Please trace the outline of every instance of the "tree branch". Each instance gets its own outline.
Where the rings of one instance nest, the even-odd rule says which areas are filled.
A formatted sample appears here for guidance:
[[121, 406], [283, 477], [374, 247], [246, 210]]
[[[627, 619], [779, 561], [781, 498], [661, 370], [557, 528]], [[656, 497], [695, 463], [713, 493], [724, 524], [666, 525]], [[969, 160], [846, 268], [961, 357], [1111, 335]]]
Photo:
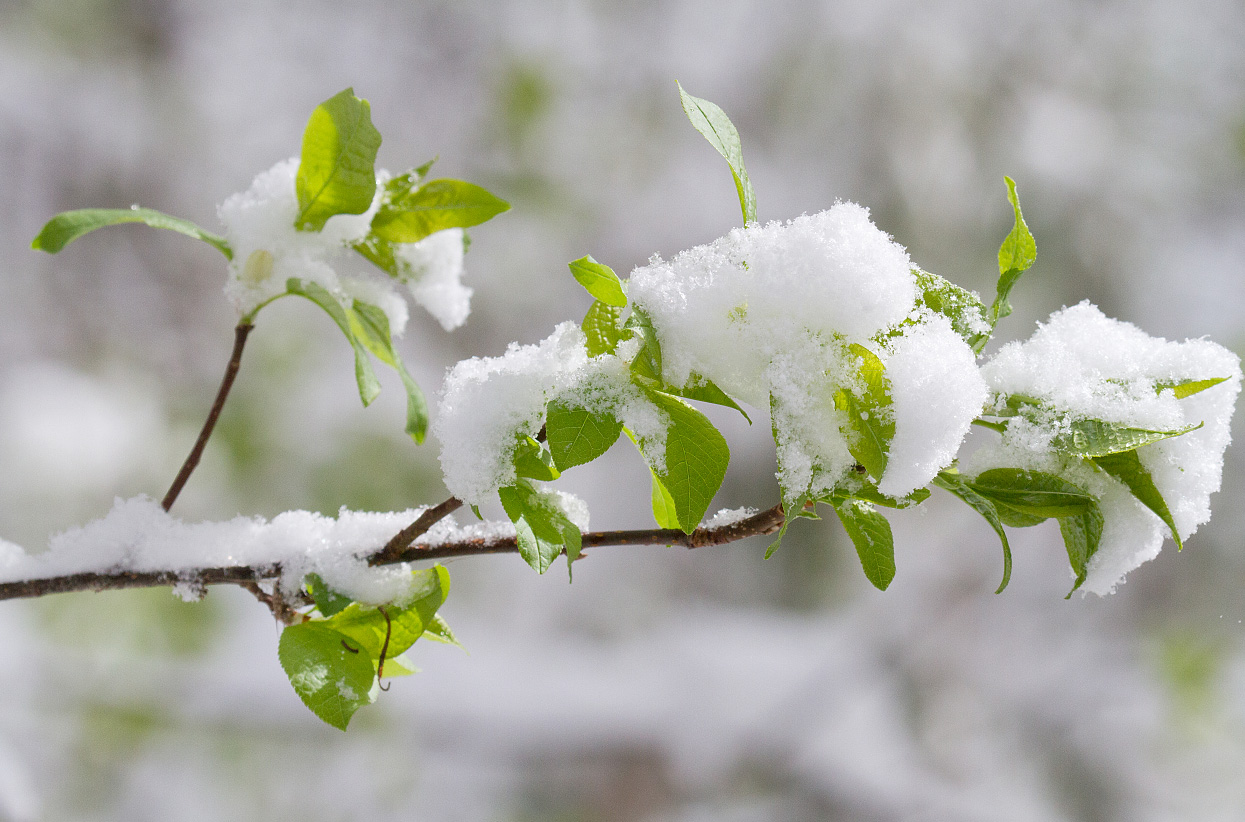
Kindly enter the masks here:
[[243, 322], [235, 328], [235, 340], [231, 356], [216, 397], [196, 442], [162, 501], [162, 506], [165, 511], [169, 510], [198, 464], [223, 408], [239, 369], [242, 354], [247, 337], [254, 326]]
[[[279, 563], [265, 566], [233, 566], [149, 572], [122, 570], [107, 572], [88, 572], [55, 577], [0, 583], [0, 600], [37, 597], [57, 593], [110, 590], [190, 584], [198, 586], [234, 584], [251, 590], [258, 581], [280, 577], [282, 569]], [[690, 534], [670, 529], [624, 530], [584, 533], [582, 543], [584, 548], [617, 545], [680, 545], [693, 548], [724, 544], [753, 536], [772, 534], [781, 528], [784, 521], [783, 508], [779, 505], [720, 528], [698, 528]], [[410, 544], [388, 555], [389, 545], [382, 548], [369, 559], [369, 564], [378, 565], [425, 560], [518, 552], [515, 536], [466, 540], [432, 546]], [[457, 501], [451, 499], [426, 512], [426, 516]], [[404, 531], [412, 531], [426, 518], [422, 516]], [[448, 510], [436, 517], [433, 522], [448, 514]]]

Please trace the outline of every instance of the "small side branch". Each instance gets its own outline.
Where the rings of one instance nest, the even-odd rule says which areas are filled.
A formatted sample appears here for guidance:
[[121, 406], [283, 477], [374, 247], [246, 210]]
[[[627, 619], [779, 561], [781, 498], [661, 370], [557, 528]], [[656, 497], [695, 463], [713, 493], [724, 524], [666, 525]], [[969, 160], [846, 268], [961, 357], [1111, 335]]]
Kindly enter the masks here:
[[[258, 581], [277, 578], [282, 573], [279, 565], [262, 566], [235, 566], [148, 572], [123, 571], [81, 573], [56, 577], [0, 583], [0, 600], [37, 597], [57, 593], [168, 586], [187, 583], [202, 585], [236, 584], [254, 592]], [[584, 548], [616, 545], [680, 545], [691, 549], [729, 543], [749, 537], [776, 533], [785, 521], [780, 504], [729, 525], [717, 528], [699, 528], [689, 534], [679, 530], [661, 529], [604, 531], [584, 533], [582, 543]], [[433, 545], [409, 544], [391, 554], [386, 554], [390, 546], [383, 547], [370, 561], [371, 565], [518, 552], [515, 537], [500, 537], [491, 539], [477, 539]], [[458, 506], [449, 507], [455, 500], [448, 500], [425, 514], [433, 523]], [[443, 508], [449, 508], [435, 518], [433, 512]], [[414, 530], [424, 515], [407, 529]], [[279, 608], [273, 612], [283, 618]]]
[[463, 502], [456, 498], [452, 497], [424, 512], [413, 522], [389, 540], [381, 551], [369, 558], [369, 564], [373, 566], [393, 563], [402, 561], [401, 557], [417, 538], [425, 533], [435, 524], [462, 506]]
[[216, 397], [196, 442], [162, 501], [162, 506], [165, 511], [169, 510], [198, 464], [223, 408], [239, 369], [243, 350], [248, 336], [254, 325], [244, 323], [235, 327], [235, 339], [232, 353]]

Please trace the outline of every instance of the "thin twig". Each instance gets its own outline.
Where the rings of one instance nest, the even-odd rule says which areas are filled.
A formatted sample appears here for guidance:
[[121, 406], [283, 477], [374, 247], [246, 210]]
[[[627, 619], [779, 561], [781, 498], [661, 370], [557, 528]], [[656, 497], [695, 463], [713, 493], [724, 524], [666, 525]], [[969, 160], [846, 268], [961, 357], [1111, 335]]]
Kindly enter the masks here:
[[435, 524], [462, 506], [463, 502], [455, 497], [451, 497], [443, 502], [425, 511], [413, 522], [397, 534], [376, 554], [369, 558], [369, 564], [374, 566], [401, 561], [390, 557], [399, 557], [417, 538], [425, 533]]
[[198, 464], [223, 408], [239, 369], [242, 354], [247, 337], [254, 325], [243, 323], [235, 327], [235, 339], [232, 353], [216, 397], [196, 442], [162, 501], [162, 506], [165, 511], [169, 510]]
[[[277, 578], [282, 573], [279, 565], [262, 566], [233, 566], [148, 572], [122, 570], [107, 572], [90, 572], [54, 577], [0, 583], [0, 600], [37, 597], [55, 593], [169, 586], [188, 583], [200, 585], [234, 584], [248, 587], [261, 580]], [[725, 544], [749, 537], [774, 533], [782, 526], [784, 518], [781, 506], [776, 506], [721, 528], [698, 528], [690, 534], [678, 530], [662, 529], [591, 532], [583, 535], [582, 544], [584, 548], [616, 545], [677, 545], [694, 548]], [[395, 556], [387, 556], [384, 564], [444, 558], [518, 552], [515, 536], [466, 540], [435, 545], [408, 545]]]

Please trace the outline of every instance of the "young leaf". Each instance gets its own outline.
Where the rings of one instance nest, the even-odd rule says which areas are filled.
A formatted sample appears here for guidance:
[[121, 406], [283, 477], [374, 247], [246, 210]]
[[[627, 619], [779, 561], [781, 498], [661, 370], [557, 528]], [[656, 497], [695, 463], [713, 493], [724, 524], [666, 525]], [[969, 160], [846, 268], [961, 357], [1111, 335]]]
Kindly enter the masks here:
[[743, 162], [741, 142], [737, 131], [723, 110], [714, 103], [688, 95], [676, 81], [684, 110], [691, 123], [727, 161], [735, 182], [745, 224], [757, 221], [755, 195]]
[[623, 327], [641, 340], [641, 347], [631, 365], [632, 373], [660, 384], [662, 383], [662, 359], [660, 343], [647, 313], [640, 309], [635, 308]]
[[678, 388], [655, 383], [649, 386], [666, 393], [685, 398], [718, 405], [736, 410], [751, 424], [750, 417], [740, 406], [714, 383], [700, 375], [693, 372], [685, 386]]
[[976, 293], [964, 289], [937, 275], [918, 269], [913, 269], [921, 301], [932, 311], [946, 316], [955, 331], [978, 353], [989, 339], [991, 324], [986, 308]]
[[1078, 419], [1071, 422], [1069, 430], [1055, 438], [1053, 445], [1067, 454], [1084, 457], [1097, 457], [1130, 451], [1147, 444], [1187, 433], [1202, 427], [1202, 423], [1179, 430], [1165, 431], [1134, 428], [1094, 419]]
[[[1076, 516], [1098, 505], [1093, 496], [1077, 486], [1051, 474], [1014, 468], [998, 468], [985, 471], [968, 483], [972, 490], [989, 500], [997, 506], [1010, 509], [1030, 517], [1041, 518]], [[1004, 516], [1004, 523], [1010, 524]]]
[[31, 244], [32, 248], [54, 254], [81, 236], [103, 227], [128, 223], [142, 223], [155, 228], [171, 230], [202, 241], [219, 250], [228, 260], [232, 260], [233, 252], [225, 238], [205, 230], [187, 220], [171, 216], [155, 210], [135, 206], [127, 209], [85, 209], [62, 212], [46, 223]]
[[338, 593], [329, 588], [318, 573], [307, 574], [305, 581], [305, 586], [321, 615], [325, 617], [330, 617], [349, 606], [352, 602], [351, 598]]
[[338, 214], [363, 214], [371, 206], [376, 187], [374, 164], [382, 137], [371, 123], [369, 102], [354, 96], [352, 88], [347, 88], [318, 106], [313, 112], [304, 133], [300, 163], [296, 178], [296, 190], [300, 209], [294, 225], [300, 230], [320, 231], [329, 218]]
[[1104, 523], [1104, 519], [1096, 499], [1090, 507], [1078, 514], [1059, 518], [1059, 524], [1071, 566], [1075, 576], [1075, 582], [1066, 599], [1081, 586], [1086, 579], [1089, 561], [1097, 551], [1101, 538]]
[[308, 299], [323, 309], [338, 326], [351, 345], [354, 353], [356, 380], [361, 400], [365, 406], [369, 405], [379, 393], [380, 386], [367, 356], [367, 350], [364, 345], [353, 332], [351, 322], [346, 310], [333, 295], [317, 283], [291, 278], [287, 282], [287, 292]]
[[925, 488], [918, 488], [904, 498], [894, 499], [883, 495], [876, 486], [868, 482], [862, 482], [858, 486], [838, 488], [834, 493], [827, 496], [818, 498], [818, 502], [832, 504], [836, 500], [840, 501], [853, 499], [892, 509], [905, 509], [920, 504], [930, 497], [930, 491]]
[[[690, 534], [699, 524], [722, 483], [729, 461], [729, 449], [724, 438], [705, 416], [679, 399], [663, 393], [645, 389], [645, 393], [669, 418], [665, 447], [664, 460], [656, 459], [656, 455], [644, 454], [651, 468], [669, 494], [674, 506], [679, 527]], [[641, 442], [641, 453], [645, 450]]]
[[1183, 549], [1181, 538], [1167, 504], [1155, 485], [1149, 472], [1141, 462], [1136, 450], [1094, 457], [1093, 461], [1097, 466], [1126, 486], [1136, 498], [1157, 515], [1169, 529], [1179, 550]]
[[1156, 383], [1156, 392], [1160, 393], [1164, 390], [1172, 389], [1177, 399], [1184, 399], [1226, 381], [1228, 377], [1199, 380], [1167, 381]]
[[403, 607], [385, 606], [383, 612], [378, 608], [355, 603], [322, 623], [346, 636], [353, 647], [358, 647], [375, 669], [383, 649], [388, 657], [403, 653], [422, 637], [432, 624], [436, 613], [448, 595], [450, 584], [449, 573], [441, 564], [430, 568], [413, 572], [416, 592], [411, 602]]
[[356, 645], [352, 644], [347, 636], [331, 628], [323, 621], [311, 621], [285, 628], [280, 636], [278, 654], [280, 662], [298, 696], [323, 721], [344, 731], [354, 713], [362, 706], [370, 703], [375, 671], [371, 657]]
[[557, 479], [560, 474], [558, 469], [554, 464], [550, 453], [545, 450], [539, 442], [530, 436], [520, 435], [519, 442], [514, 454], [513, 463], [518, 476], [539, 481], [552, 481]]
[[384, 240], [403, 243], [417, 242], [440, 230], [457, 227], [466, 228], [480, 224], [509, 209], [509, 204], [481, 187], [467, 182], [450, 179], [442, 179], [429, 182], [412, 191], [395, 195], [381, 206], [371, 223], [372, 233]]
[[405, 431], [418, 444], [423, 444], [429, 421], [429, 410], [423, 392], [410, 374], [393, 345], [391, 332], [387, 315], [377, 306], [354, 300], [348, 315], [351, 329], [357, 339], [378, 359], [395, 370], [402, 380], [407, 398], [407, 418]]
[[1005, 177], [1008, 190], [1008, 199], [1013, 208], [1015, 221], [1014, 227], [1002, 243], [998, 254], [999, 278], [996, 298], [990, 309], [991, 324], [1010, 314], [1012, 309], [1008, 299], [1011, 290], [1022, 273], [1032, 266], [1036, 260], [1036, 247], [1034, 239], [1023, 218], [1014, 181], [1009, 177]]
[[555, 401], [548, 404], [546, 415], [546, 436], [553, 459], [559, 470], [566, 470], [572, 467], [588, 463], [604, 454], [618, 439], [622, 430], [622, 423], [610, 415], [592, 413], [585, 408]]
[[810, 501], [808, 495], [802, 495], [789, 502], [783, 500], [784, 520], [774, 541], [768, 546], [763, 558], [769, 560], [780, 547], [788, 527], [794, 519], [802, 517], [820, 519], [815, 512], [806, 512], [805, 507]]
[[607, 305], [620, 308], [626, 306], [627, 300], [622, 282], [611, 268], [598, 262], [589, 255], [568, 263], [568, 265], [575, 279], [597, 300]]
[[988, 499], [975, 492], [959, 473], [941, 471], [933, 481], [933, 484], [955, 495], [983, 517], [995, 531], [1001, 542], [1003, 550], [1003, 575], [1001, 583], [994, 593], [999, 594], [1009, 585], [1012, 568], [1012, 556], [1004, 525], [994, 504]]
[[886, 590], [893, 579], [896, 571], [892, 533], [888, 521], [867, 503], [848, 499], [833, 506], [845, 530], [854, 544], [866, 576], [872, 584], [880, 590]]
[[457, 647], [465, 651], [465, 646], [459, 641], [443, 618], [439, 615], [435, 615], [430, 623], [426, 628], [422, 638]]
[[507, 515], [515, 525], [519, 551], [524, 560], [539, 573], [544, 573], [565, 547], [569, 566], [579, 555], [583, 538], [577, 526], [567, 517], [555, 495], [535, 489], [527, 480], [519, 479], [515, 485], [499, 489], [499, 496]]
[[849, 421], [851, 442], [849, 450], [859, 463], [865, 467], [875, 480], [879, 480], [885, 471], [890, 443], [894, 436], [895, 428], [891, 408], [890, 387], [882, 361], [866, 348], [858, 344], [851, 344], [850, 352], [862, 360], [858, 372], [865, 389], [860, 393], [847, 389], [837, 390], [834, 400], [836, 408], [845, 411]]
[[589, 356], [593, 357], [614, 352], [624, 333], [620, 321], [622, 309], [608, 305], [598, 300], [589, 309], [582, 323], [582, 328], [586, 338], [586, 349]]
[[655, 472], [650, 467], [651, 483], [651, 507], [655, 522], [661, 529], [679, 529], [680, 525], [676, 508], [674, 501], [665, 485]]

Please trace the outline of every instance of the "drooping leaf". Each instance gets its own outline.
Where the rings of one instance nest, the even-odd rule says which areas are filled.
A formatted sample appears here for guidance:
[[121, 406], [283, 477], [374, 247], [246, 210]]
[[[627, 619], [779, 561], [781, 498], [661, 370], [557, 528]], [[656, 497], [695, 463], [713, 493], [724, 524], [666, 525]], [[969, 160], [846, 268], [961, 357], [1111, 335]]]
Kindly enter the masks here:
[[1075, 582], [1066, 599], [1081, 586], [1087, 577], [1088, 565], [1098, 548], [1101, 538], [1104, 522], [1100, 507], [1095, 499], [1092, 505], [1076, 515], [1061, 517], [1059, 523], [1070, 563], [1075, 576]]
[[1009, 584], [1012, 568], [1012, 557], [1009, 543], [1002, 520], [995, 505], [988, 499], [974, 491], [960, 474], [942, 470], [933, 480], [933, 484], [955, 495], [986, 519], [999, 537], [1003, 550], [1003, 574], [1001, 583], [995, 593], [1000, 594]]
[[298, 696], [323, 721], [344, 731], [353, 715], [361, 707], [370, 702], [375, 670], [370, 656], [351, 642], [347, 636], [329, 627], [325, 621], [312, 621], [284, 628], [280, 638], [278, 652], [280, 662]]
[[546, 451], [539, 442], [530, 436], [520, 435], [513, 459], [513, 463], [518, 476], [539, 481], [552, 481], [557, 479], [561, 472], [555, 465], [550, 452]]
[[1179, 430], [1167, 431], [1134, 428], [1094, 419], [1078, 419], [1071, 422], [1069, 430], [1055, 438], [1052, 444], [1061, 451], [1070, 455], [1085, 457], [1097, 457], [1129, 451], [1141, 446], [1187, 433], [1202, 427], [1202, 423]]
[[610, 415], [593, 413], [583, 407], [555, 401], [548, 404], [546, 415], [546, 436], [553, 459], [559, 470], [564, 470], [593, 461], [605, 453], [618, 439], [622, 430], [622, 423]]
[[627, 300], [622, 282], [611, 268], [598, 262], [589, 255], [568, 263], [569, 268], [577, 281], [597, 300], [607, 305], [620, 308], [626, 306]]
[[413, 572], [414, 591], [412, 601], [401, 607], [390, 605], [379, 608], [355, 603], [326, 620], [324, 624], [349, 638], [352, 645], [361, 649], [375, 669], [383, 648], [387, 657], [403, 653], [422, 637], [433, 623], [435, 614], [447, 598], [450, 587], [450, 578], [447, 570], [441, 565]]
[[1169, 529], [1179, 550], [1183, 549], [1181, 538], [1167, 504], [1158, 490], [1149, 472], [1142, 463], [1136, 450], [1094, 457], [1093, 461], [1097, 466], [1116, 479], [1123, 483], [1138, 500], [1157, 515]]
[[1172, 389], [1177, 399], [1184, 399], [1226, 381], [1227, 377], [1199, 380], [1167, 381], [1156, 383], [1156, 392], [1160, 393], [1164, 390]]
[[663, 458], [647, 452], [648, 446], [643, 442], [638, 443], [641, 451], [673, 502], [679, 527], [689, 534], [698, 526], [723, 481], [729, 461], [729, 449], [724, 438], [704, 415], [678, 398], [645, 388], [645, 393], [669, 418]]
[[457, 638], [446, 621], [438, 614], [433, 617], [432, 621], [426, 628], [422, 638], [457, 647], [465, 651], [465, 647]]
[[300, 162], [295, 182], [299, 208], [295, 225], [299, 230], [320, 231], [330, 217], [340, 214], [363, 214], [371, 205], [376, 192], [375, 161], [382, 137], [370, 121], [370, 103], [355, 96], [352, 89], [347, 88], [318, 106], [313, 112], [304, 132]]
[[127, 223], [142, 223], [155, 228], [171, 230], [202, 241], [219, 250], [227, 259], [232, 260], [233, 252], [225, 238], [205, 230], [187, 220], [171, 216], [155, 210], [135, 206], [127, 209], [85, 209], [62, 212], [46, 223], [31, 244], [31, 248], [55, 254], [70, 243], [84, 235], [100, 228]]
[[578, 528], [563, 511], [557, 496], [537, 489], [524, 479], [519, 479], [515, 485], [499, 489], [499, 496], [507, 515], [516, 527], [518, 548], [523, 559], [536, 571], [543, 574], [562, 551], [567, 552], [568, 566], [580, 555], [582, 536]]
[[620, 322], [622, 309], [610, 306], [598, 300], [590, 307], [582, 323], [582, 329], [585, 335], [587, 352], [590, 357], [613, 353], [624, 334], [622, 323]]
[[783, 500], [784, 520], [774, 541], [768, 546], [763, 558], [769, 560], [781, 546], [782, 541], [789, 526], [795, 519], [803, 517], [805, 518], [820, 519], [814, 511], [810, 512], [806, 510], [806, 505], [811, 501], [807, 495], [802, 495], [789, 502]]
[[731, 408], [738, 411], [750, 425], [750, 417], [735, 401], [714, 383], [701, 375], [693, 373], [685, 386], [674, 388], [667, 386], [653, 386], [666, 393], [685, 398]]
[[1021, 275], [1036, 262], [1036, 244], [1024, 220], [1016, 191], [1015, 182], [1009, 177], [1005, 177], [1008, 190], [1008, 199], [1013, 208], [1015, 221], [1013, 228], [1003, 242], [998, 252], [998, 263], [1000, 275], [997, 287], [997, 296], [990, 310], [992, 325], [1002, 318], [1009, 315], [1013, 309], [1008, 300], [1010, 292]]
[[845, 530], [854, 544], [866, 576], [872, 584], [880, 590], [886, 590], [893, 579], [896, 571], [893, 540], [889, 522], [868, 503], [855, 500], [847, 500], [833, 506]]
[[373, 355], [396, 371], [402, 380], [407, 398], [407, 417], [405, 431], [419, 445], [424, 441], [429, 421], [429, 409], [423, 393], [405, 366], [393, 343], [387, 315], [377, 306], [354, 300], [348, 315], [352, 332]]
[[701, 133], [728, 163], [735, 182], [745, 224], [757, 221], [755, 195], [742, 159], [742, 146], [737, 130], [723, 110], [714, 103], [688, 94], [677, 84], [685, 113], [696, 130]]
[[344, 609], [354, 601], [349, 597], [338, 593], [328, 587], [318, 573], [307, 574], [305, 581], [305, 586], [321, 615], [325, 617], [330, 617]]
[[841, 501], [853, 499], [892, 509], [906, 509], [919, 504], [929, 498], [931, 492], [926, 488], [918, 488], [906, 497], [896, 499], [883, 495], [874, 484], [867, 481], [836, 489], [834, 493], [818, 499], [819, 502], [832, 503], [836, 499]]
[[1034, 518], [1043, 518], [1076, 516], [1097, 505], [1095, 498], [1083, 489], [1059, 477], [1047, 473], [1013, 468], [997, 468], [984, 471], [968, 483], [970, 488], [996, 505], [1005, 524], [1012, 524], [1004, 514], [1006, 509]]
[[509, 204], [478, 185], [454, 179], [440, 179], [428, 182], [411, 191], [397, 194], [385, 202], [377, 212], [371, 223], [371, 230], [377, 237], [391, 242], [412, 243], [421, 240], [438, 231], [450, 228], [466, 228], [480, 224], [509, 209]]
[[680, 529], [678, 514], [673, 498], [663, 482], [650, 466], [651, 483], [650, 500], [655, 523], [662, 529]]
[[875, 480], [880, 480], [885, 470], [890, 444], [895, 432], [889, 382], [882, 362], [875, 354], [859, 344], [852, 344], [849, 351], [861, 360], [858, 372], [863, 389], [859, 391], [847, 388], [837, 390], [834, 400], [837, 408], [845, 412], [851, 429], [845, 433], [849, 438], [849, 450], [859, 463], [865, 467]]
[[379, 393], [380, 386], [367, 356], [367, 350], [364, 344], [354, 333], [348, 312], [333, 295], [317, 283], [291, 278], [287, 281], [287, 292], [307, 299], [316, 304], [330, 316], [351, 344], [354, 355], [356, 379], [360, 397], [365, 406], [369, 405]]
[[988, 310], [976, 293], [966, 290], [937, 275], [918, 269], [913, 269], [920, 300], [929, 309], [946, 317], [950, 322], [953, 329], [978, 354], [990, 337], [991, 323]]

